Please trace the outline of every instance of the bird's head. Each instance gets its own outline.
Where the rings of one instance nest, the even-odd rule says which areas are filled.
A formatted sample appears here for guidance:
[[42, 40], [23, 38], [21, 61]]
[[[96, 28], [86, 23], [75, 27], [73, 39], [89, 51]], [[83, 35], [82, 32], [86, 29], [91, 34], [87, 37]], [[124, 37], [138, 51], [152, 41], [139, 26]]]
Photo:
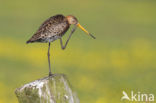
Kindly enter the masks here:
[[72, 16], [73, 15], [70, 15], [66, 16], [67, 20], [70, 25], [72, 24], [75, 25], [81, 29], [87, 34], [91, 36], [91, 37], [95, 39], [95, 37], [91, 34], [83, 27], [81, 26], [76, 17]]
[[67, 16], [66, 17], [69, 24], [74, 24], [75, 26], [78, 22], [77, 18], [71, 15]]

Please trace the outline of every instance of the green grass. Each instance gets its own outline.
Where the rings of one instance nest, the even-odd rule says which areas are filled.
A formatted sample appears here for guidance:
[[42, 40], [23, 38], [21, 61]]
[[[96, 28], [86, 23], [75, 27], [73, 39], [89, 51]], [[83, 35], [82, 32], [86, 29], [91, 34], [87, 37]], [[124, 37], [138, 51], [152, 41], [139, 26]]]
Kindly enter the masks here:
[[[63, 14], [65, 15], [72, 14], [76, 16], [81, 24], [90, 32], [95, 35], [97, 39], [95, 40], [87, 36], [84, 32], [79, 29], [77, 29], [69, 43], [66, 50], [62, 51], [60, 47], [59, 41], [55, 41], [52, 45], [51, 53], [52, 55], [51, 59], [52, 67], [54, 73], [63, 73], [67, 75], [73, 87], [77, 93], [81, 103], [121, 103], [122, 90], [129, 91], [133, 90], [137, 92], [139, 91], [147, 93], [152, 93], [156, 94], [156, 85], [155, 81], [156, 65], [155, 63], [156, 59], [156, 35], [156, 18], [156, 2], [153, 0], [145, 1], [147, 0], [95, 0], [89, 1], [91, 0], [82, 1], [84, 0], [74, 1], [70, 0], [66, 1], [36, 0], [22, 0], [24, 1], [17, 0], [11, 1], [5, 0], [7, 1], [1, 1], [0, 6], [0, 79], [0, 103], [18, 103], [14, 93], [15, 88], [19, 87], [24, 84], [44, 76], [48, 74], [48, 65], [46, 53], [47, 53], [47, 44], [39, 44], [41, 43], [26, 45], [25, 43], [34, 33], [45, 19], [56, 14]], [[70, 32], [69, 30], [63, 39], [65, 41]]]

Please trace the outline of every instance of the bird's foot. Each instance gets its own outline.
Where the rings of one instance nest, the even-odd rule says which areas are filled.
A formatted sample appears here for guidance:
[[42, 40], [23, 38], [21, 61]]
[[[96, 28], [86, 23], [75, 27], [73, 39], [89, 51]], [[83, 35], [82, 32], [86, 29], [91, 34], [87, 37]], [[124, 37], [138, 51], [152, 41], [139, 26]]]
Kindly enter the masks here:
[[49, 73], [49, 77], [53, 75], [50, 71]]

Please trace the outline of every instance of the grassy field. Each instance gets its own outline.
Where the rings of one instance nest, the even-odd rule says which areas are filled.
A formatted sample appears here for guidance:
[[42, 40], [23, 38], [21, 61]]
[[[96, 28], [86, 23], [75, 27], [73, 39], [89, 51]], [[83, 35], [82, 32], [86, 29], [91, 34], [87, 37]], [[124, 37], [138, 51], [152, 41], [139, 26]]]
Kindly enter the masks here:
[[[156, 8], [156, 0], [84, 0], [75, 1], [73, 0], [64, 1], [40, 0], [15, 0], [11, 1], [7, 0], [1, 0], [0, 5], [0, 103], [18, 103], [14, 91], [18, 87], [22, 86], [24, 84], [47, 75], [48, 71], [47, 50], [48, 44], [43, 44], [39, 43], [27, 45], [25, 43], [34, 33], [45, 19], [56, 14], [62, 14], [67, 15], [71, 14], [76, 16], [81, 24], [90, 32], [97, 37], [96, 41], [84, 34], [84, 32], [79, 29], [77, 29], [69, 43], [66, 50], [62, 51], [58, 40], [52, 43], [51, 55], [52, 71], [55, 73], [62, 73], [66, 74], [70, 81], [79, 98], [81, 103], [121, 103], [122, 91], [126, 90], [129, 94], [131, 90], [137, 92], [139, 91], [143, 93], [152, 93], [156, 95], [156, 84], [155, 80], [156, 68]], [[70, 29], [63, 38], [65, 42], [70, 31]]]

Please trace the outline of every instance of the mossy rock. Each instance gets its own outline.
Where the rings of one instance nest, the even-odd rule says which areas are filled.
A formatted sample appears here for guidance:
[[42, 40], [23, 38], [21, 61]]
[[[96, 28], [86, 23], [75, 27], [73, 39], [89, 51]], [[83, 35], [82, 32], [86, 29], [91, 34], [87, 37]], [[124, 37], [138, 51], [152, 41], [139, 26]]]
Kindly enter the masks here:
[[75, 93], [71, 88], [70, 84], [67, 78], [64, 74], [52, 74], [54, 75], [50, 76], [37, 80], [34, 81], [30, 83], [26, 84], [20, 88], [17, 88], [15, 92], [15, 93], [18, 99], [19, 103], [79, 103], [79, 100]]

